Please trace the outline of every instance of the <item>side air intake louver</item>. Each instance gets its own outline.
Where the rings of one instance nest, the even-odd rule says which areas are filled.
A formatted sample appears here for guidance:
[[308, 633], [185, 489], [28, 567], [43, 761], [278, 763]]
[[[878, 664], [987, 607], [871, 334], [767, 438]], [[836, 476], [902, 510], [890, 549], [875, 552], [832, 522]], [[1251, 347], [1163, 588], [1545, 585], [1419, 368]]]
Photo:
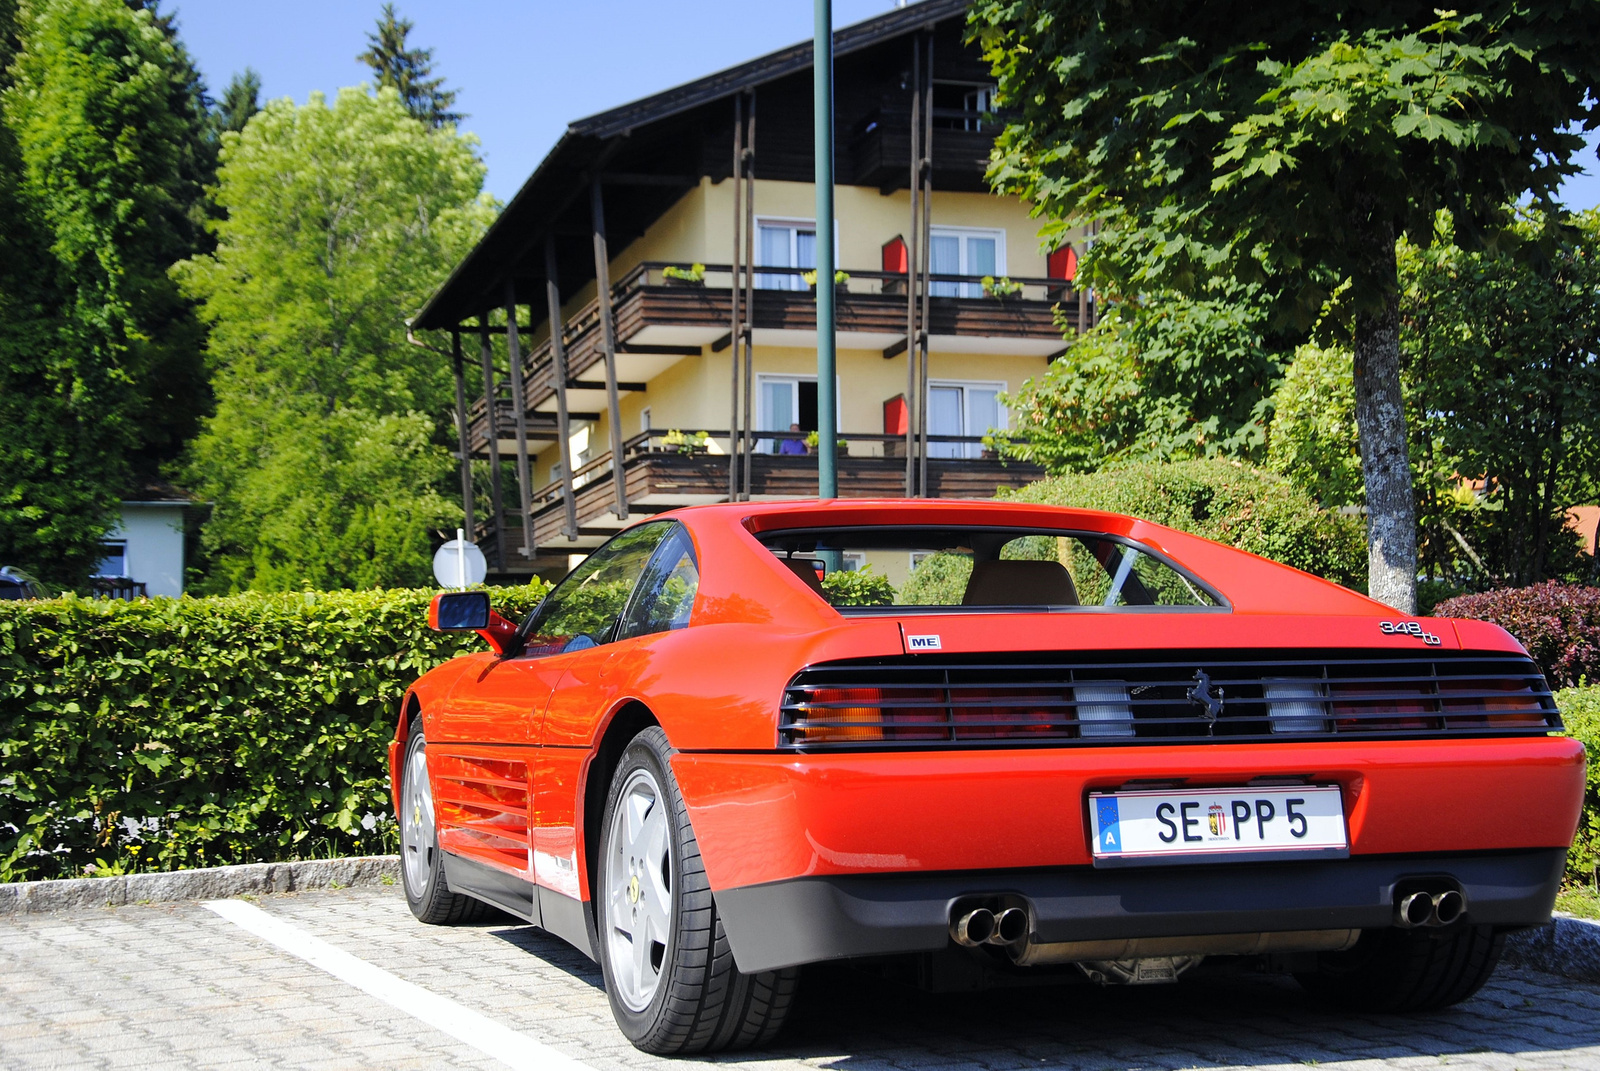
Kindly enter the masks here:
[[799, 672], [784, 691], [778, 745], [794, 749], [1078, 746], [1183, 743], [1237, 743], [1309, 739], [1421, 738], [1543, 735], [1562, 726], [1545, 680], [1530, 659], [1485, 653], [1398, 659], [1391, 650], [1366, 656], [1240, 658], [1238, 654], [1166, 654], [1106, 661], [923, 656], [820, 664]]

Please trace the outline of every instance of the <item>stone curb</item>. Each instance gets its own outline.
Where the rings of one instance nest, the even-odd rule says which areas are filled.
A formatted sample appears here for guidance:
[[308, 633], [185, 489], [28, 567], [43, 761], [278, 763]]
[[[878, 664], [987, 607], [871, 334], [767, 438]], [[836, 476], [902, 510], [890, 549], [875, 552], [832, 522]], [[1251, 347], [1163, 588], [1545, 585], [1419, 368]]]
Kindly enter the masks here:
[[1600, 982], [1600, 923], [1559, 914], [1545, 926], [1511, 935], [1506, 942], [1505, 962], [1585, 981]]
[[246, 894], [266, 894], [325, 888], [375, 885], [399, 880], [399, 858], [391, 855], [323, 860], [250, 864], [101, 878], [49, 880], [0, 884], [0, 915], [36, 914], [70, 909], [198, 899], [220, 899]]

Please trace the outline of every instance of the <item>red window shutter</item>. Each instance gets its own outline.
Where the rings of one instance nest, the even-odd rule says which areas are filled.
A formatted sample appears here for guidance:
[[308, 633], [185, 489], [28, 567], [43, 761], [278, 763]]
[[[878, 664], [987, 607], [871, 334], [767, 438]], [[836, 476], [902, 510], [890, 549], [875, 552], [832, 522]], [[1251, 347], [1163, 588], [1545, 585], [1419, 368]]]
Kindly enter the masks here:
[[897, 236], [882, 246], [882, 268], [883, 272], [902, 273], [908, 273], [908, 255], [907, 246], [902, 236]]
[[883, 422], [884, 434], [891, 435], [906, 435], [909, 426], [908, 415], [908, 409], [904, 395], [899, 394], [883, 402]]
[[1049, 254], [1047, 261], [1047, 274], [1049, 278], [1064, 280], [1070, 282], [1074, 280], [1076, 275], [1078, 260], [1076, 252], [1072, 246], [1068, 245], [1060, 248]]

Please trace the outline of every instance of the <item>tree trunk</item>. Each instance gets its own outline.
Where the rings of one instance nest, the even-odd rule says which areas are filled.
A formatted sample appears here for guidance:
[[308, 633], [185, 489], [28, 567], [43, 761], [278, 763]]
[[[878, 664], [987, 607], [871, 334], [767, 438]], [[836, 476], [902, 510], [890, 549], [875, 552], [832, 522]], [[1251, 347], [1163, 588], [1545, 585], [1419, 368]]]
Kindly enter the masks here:
[[1354, 337], [1354, 383], [1360, 448], [1368, 514], [1369, 590], [1371, 597], [1409, 615], [1416, 610], [1416, 507], [1408, 446], [1407, 424], [1400, 379], [1398, 274], [1392, 227], [1368, 225], [1375, 267], [1386, 262], [1388, 278], [1395, 283], [1380, 314], [1357, 313]]

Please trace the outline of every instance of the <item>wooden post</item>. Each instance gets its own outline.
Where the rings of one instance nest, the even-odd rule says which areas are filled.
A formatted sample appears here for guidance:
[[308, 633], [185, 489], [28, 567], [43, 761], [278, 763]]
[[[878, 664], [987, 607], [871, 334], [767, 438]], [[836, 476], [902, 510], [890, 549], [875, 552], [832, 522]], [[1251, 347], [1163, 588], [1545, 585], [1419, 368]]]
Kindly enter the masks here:
[[547, 307], [550, 335], [551, 369], [556, 394], [558, 447], [562, 474], [562, 495], [565, 517], [563, 535], [570, 541], [575, 541], [579, 535], [576, 511], [570, 450], [569, 410], [567, 400], [567, 369], [564, 345], [564, 325], [560, 300], [554, 235], [546, 235], [544, 251]]
[[922, 215], [919, 239], [921, 270], [920, 312], [918, 330], [919, 388], [923, 396], [919, 398], [918, 415], [920, 448], [918, 458], [918, 497], [929, 497], [927, 424], [929, 327], [929, 303], [931, 264], [932, 123], [933, 105], [933, 37], [926, 35], [927, 52], [923, 70], [922, 139], [921, 144], [922, 156], [919, 162], [920, 196]]
[[606, 240], [602, 190], [599, 178], [594, 178], [591, 187], [591, 209], [597, 292], [602, 334], [603, 350], [610, 423], [610, 439], [615, 497], [613, 511], [620, 521], [628, 519], [628, 508], [620, 423], [620, 406], [616, 372], [616, 342], [609, 276], [609, 260]]
[[744, 396], [742, 433], [743, 469], [742, 497], [747, 500], [751, 497], [752, 489], [754, 403], [753, 386], [754, 258], [754, 202], [755, 198], [754, 147], [756, 132], [756, 96], [753, 89], [748, 96], [745, 147], [746, 160], [744, 206], [745, 210], [744, 241], [745, 285], [741, 335], [744, 348]]
[[531, 477], [528, 448], [526, 396], [516, 314], [516, 298], [514, 281], [508, 277], [505, 287], [508, 357], [516, 433], [516, 468], [520, 508], [524, 538], [522, 553], [526, 558], [533, 558], [535, 550], [531, 512]]
[[460, 472], [464, 517], [464, 525], [468, 540], [476, 540], [469, 426], [466, 401], [463, 354], [459, 329], [452, 329], [451, 335], [457, 424], [460, 455]]
[[734, 105], [733, 160], [732, 178], [733, 190], [733, 218], [730, 296], [731, 388], [729, 434], [728, 501], [736, 501], [738, 497], [738, 469], [739, 461], [738, 438], [739, 417], [741, 302], [741, 264], [742, 190], [744, 159], [743, 132], [743, 92], [735, 94]]
[[480, 335], [480, 352], [488, 428], [487, 447], [490, 467], [491, 504], [494, 524], [496, 567], [503, 572], [506, 568], [506, 550], [503, 528], [504, 514], [500, 460], [498, 445], [498, 418], [493, 356], [489, 331], [488, 314], [479, 315]]
[[921, 222], [919, 203], [921, 144], [921, 44], [919, 35], [912, 38], [913, 51], [909, 173], [909, 192], [911, 220], [906, 250], [907, 298], [906, 355], [907, 359], [905, 454], [905, 497], [910, 498], [916, 495], [915, 415], [921, 408], [917, 387], [916, 373], [918, 345], [917, 340], [919, 303], [917, 286]]

